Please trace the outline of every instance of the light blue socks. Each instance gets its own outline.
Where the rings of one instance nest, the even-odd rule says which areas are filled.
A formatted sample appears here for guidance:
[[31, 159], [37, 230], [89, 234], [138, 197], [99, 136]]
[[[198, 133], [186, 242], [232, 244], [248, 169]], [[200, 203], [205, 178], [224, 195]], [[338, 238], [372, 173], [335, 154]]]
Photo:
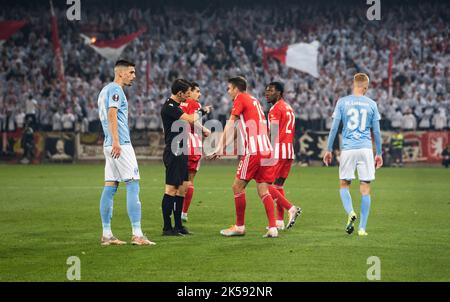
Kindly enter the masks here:
[[109, 237], [113, 236], [112, 235], [111, 230], [111, 222], [113, 211], [113, 197], [117, 190], [117, 187], [113, 186], [105, 186], [102, 193], [100, 201], [100, 211], [103, 229], [103, 235]]
[[361, 209], [359, 229], [363, 229], [366, 230], [366, 227], [369, 214], [370, 211], [371, 199], [370, 195], [362, 195], [361, 204]]
[[126, 183], [127, 197], [127, 207], [128, 215], [132, 225], [133, 235], [141, 237], [143, 235], [141, 229], [141, 204], [139, 200], [139, 193], [140, 189], [138, 180], [133, 180]]
[[352, 199], [348, 188], [341, 188], [340, 191], [340, 195], [342, 203], [347, 214], [350, 214], [353, 210]]

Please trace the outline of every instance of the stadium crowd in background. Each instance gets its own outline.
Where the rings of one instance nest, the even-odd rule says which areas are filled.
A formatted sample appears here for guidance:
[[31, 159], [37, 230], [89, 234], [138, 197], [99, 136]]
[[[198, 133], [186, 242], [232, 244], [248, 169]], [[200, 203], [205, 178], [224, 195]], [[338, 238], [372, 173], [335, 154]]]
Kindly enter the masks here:
[[[92, 50], [80, 37], [80, 33], [95, 37], [99, 40], [110, 40], [136, 31], [144, 25], [148, 30], [127, 47], [122, 56], [136, 62], [139, 76], [136, 85], [126, 90], [130, 103], [130, 127], [134, 130], [160, 130], [162, 126], [158, 115], [173, 78], [182, 77], [198, 82], [202, 89], [202, 104], [212, 104], [215, 109], [210, 117], [224, 121], [231, 108], [231, 102], [226, 94], [226, 78], [235, 75], [244, 75], [248, 80], [251, 94], [259, 98], [269, 111], [263, 96], [265, 85], [274, 79], [285, 83], [285, 99], [294, 109], [298, 123], [305, 130], [328, 130], [331, 125], [331, 116], [334, 105], [338, 98], [349, 93], [348, 88], [354, 72], [367, 72], [371, 80], [368, 96], [377, 101], [382, 118], [381, 130], [442, 130], [450, 128], [450, 81], [449, 6], [442, 2], [421, 3], [411, 6], [385, 5], [381, 23], [365, 20], [367, 6], [362, 5], [359, 12], [341, 3], [333, 5], [317, 1], [305, 7], [295, 4], [278, 5], [266, 3], [238, 8], [232, 3], [208, 5], [201, 9], [194, 7], [160, 6], [142, 2], [133, 7], [130, 3], [112, 1], [111, 10], [104, 10], [104, 6], [96, 2], [89, 3], [83, 2], [82, 21], [68, 22], [64, 10], [58, 10], [59, 35], [62, 47], [67, 95], [62, 99], [62, 82], [57, 80], [54, 67], [50, 25], [50, 14], [48, 6], [29, 3], [29, 10], [14, 8], [0, 12], [0, 20], [13, 20], [26, 19], [28, 24], [0, 46], [0, 131], [13, 131], [24, 126], [28, 118], [39, 130], [95, 132], [100, 131], [100, 126], [96, 101], [100, 88], [113, 77], [112, 64]], [[263, 67], [261, 38], [267, 47], [277, 47], [298, 42], [320, 41], [319, 79], [287, 67], [272, 59], [268, 59], [267, 68]], [[389, 97], [388, 73], [389, 53], [393, 48], [392, 97]], [[150, 68], [149, 81], [145, 78], [147, 63]]]

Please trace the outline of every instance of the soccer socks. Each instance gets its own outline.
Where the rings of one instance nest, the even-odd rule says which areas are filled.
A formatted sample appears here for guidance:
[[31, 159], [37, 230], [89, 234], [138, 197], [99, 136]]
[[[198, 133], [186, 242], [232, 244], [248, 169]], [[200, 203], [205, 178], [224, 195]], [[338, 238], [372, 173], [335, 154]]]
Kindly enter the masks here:
[[162, 212], [164, 224], [164, 231], [172, 229], [171, 216], [174, 207], [175, 201], [175, 196], [171, 196], [167, 194], [164, 194], [162, 201]]
[[245, 192], [239, 192], [241, 193], [236, 193], [234, 196], [236, 212], [236, 225], [239, 226], [244, 226], [245, 224], [245, 217], [246, 201]]
[[353, 210], [352, 199], [348, 188], [341, 188], [340, 190], [340, 194], [341, 200], [343, 204], [345, 210], [349, 215]]
[[[277, 220], [284, 220], [284, 209], [278, 202], [276, 206], [277, 208]], [[274, 185], [275, 189], [278, 190], [283, 197], [285, 197], [285, 194], [283, 186], [278, 186]], [[272, 198], [274, 198], [273, 196], [272, 194]]]
[[142, 237], [143, 235], [141, 228], [141, 204], [139, 200], [139, 193], [140, 189], [139, 185], [139, 181], [133, 180], [126, 183], [127, 195], [127, 210], [129, 218], [131, 222], [133, 235], [136, 236]]
[[117, 190], [117, 186], [104, 186], [100, 201], [100, 213], [102, 222], [103, 232], [103, 236], [106, 237], [112, 237], [111, 224], [112, 215], [113, 211], [113, 197]]
[[[269, 185], [269, 192], [271, 196], [275, 201], [276, 199], [277, 209], [277, 220], [284, 220], [284, 212], [283, 208], [289, 210], [293, 205], [281, 194], [279, 190], [277, 190], [275, 186]], [[280, 213], [279, 207], [283, 211]]]
[[173, 209], [174, 215], [175, 228], [177, 229], [181, 229], [182, 227], [182, 223], [181, 216], [183, 205], [184, 197], [182, 196], [175, 196], [174, 199], [174, 205]]
[[261, 197], [261, 199], [265, 208], [269, 223], [269, 228], [274, 227], [276, 227], [275, 210], [274, 203], [271, 194], [268, 193]]
[[183, 207], [182, 212], [186, 214], [188, 213], [188, 210], [191, 203], [194, 191], [194, 186], [188, 186], [187, 189], [185, 197], [184, 196]]
[[370, 195], [362, 195], [361, 204], [360, 220], [359, 229], [363, 229], [366, 230], [366, 227], [369, 214], [370, 211], [371, 199]]

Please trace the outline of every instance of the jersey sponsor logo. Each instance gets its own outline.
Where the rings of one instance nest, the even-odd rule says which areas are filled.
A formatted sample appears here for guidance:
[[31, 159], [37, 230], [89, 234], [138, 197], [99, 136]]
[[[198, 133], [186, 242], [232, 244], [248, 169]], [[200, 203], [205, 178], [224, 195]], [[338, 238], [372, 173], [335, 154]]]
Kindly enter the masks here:
[[116, 102], [119, 100], [119, 95], [118, 94], [114, 94], [112, 97], [112, 100]]

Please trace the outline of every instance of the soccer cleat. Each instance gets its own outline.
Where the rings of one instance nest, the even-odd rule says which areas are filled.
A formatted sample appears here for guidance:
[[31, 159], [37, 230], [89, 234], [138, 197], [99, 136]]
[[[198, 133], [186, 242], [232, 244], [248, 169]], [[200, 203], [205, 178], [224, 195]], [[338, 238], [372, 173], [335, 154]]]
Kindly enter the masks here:
[[354, 222], [355, 222], [357, 218], [356, 214], [352, 211], [348, 216], [348, 219], [346, 227], [346, 231], [348, 234], [352, 234], [354, 230]]
[[283, 230], [285, 229], [285, 225], [283, 220], [277, 220], [276, 222], [276, 226], [278, 230]]
[[182, 213], [181, 216], [181, 220], [184, 222], [188, 222], [188, 217], [187, 213]]
[[140, 245], [138, 246], [145, 245], [156, 245], [156, 243], [151, 241], [144, 235], [145, 236], [132, 236], [131, 243], [133, 245]]
[[269, 228], [268, 232], [262, 237], [266, 238], [277, 238], [278, 236], [278, 229], [275, 227], [271, 227], [272, 228]]
[[220, 234], [227, 237], [236, 236], [244, 236], [245, 234], [245, 226], [240, 226], [232, 225], [230, 228], [226, 229], [220, 231]]
[[125, 242], [120, 240], [113, 236], [108, 238], [109, 237], [106, 237], [102, 236], [101, 240], [101, 244], [102, 246], [117, 245], [124, 245], [127, 243]]
[[[276, 222], [276, 226], [279, 231], [282, 230], [286, 229], [285, 228], [285, 225], [283, 220], [277, 220]], [[266, 230], [269, 230], [269, 226], [268, 227], [267, 225]]]
[[182, 235], [193, 235], [193, 233], [189, 231], [188, 230], [187, 228], [183, 227], [181, 228], [175, 229], [174, 231]]
[[369, 234], [363, 229], [359, 229], [358, 231], [358, 235], [361, 236], [366, 236]]
[[167, 230], [163, 230], [162, 235], [163, 236], [185, 236], [182, 234], [177, 232], [173, 229], [169, 229]]
[[289, 221], [287, 226], [286, 229], [289, 229], [293, 227], [295, 223], [297, 218], [301, 215], [302, 211], [303, 210], [299, 207], [297, 207], [293, 206], [288, 212], [289, 216]]

